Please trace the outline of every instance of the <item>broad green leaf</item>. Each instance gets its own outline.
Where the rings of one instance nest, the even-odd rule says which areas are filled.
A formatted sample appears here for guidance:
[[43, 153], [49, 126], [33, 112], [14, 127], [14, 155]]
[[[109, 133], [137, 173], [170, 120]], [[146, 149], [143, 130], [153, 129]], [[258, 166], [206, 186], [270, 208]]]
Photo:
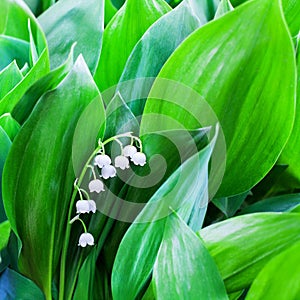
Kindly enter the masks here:
[[246, 300], [254, 300], [258, 299], [271, 300], [275, 299], [286, 300], [297, 300], [300, 296], [300, 288], [299, 284], [300, 278], [300, 267], [299, 263], [300, 255], [300, 244], [299, 242], [276, 256], [266, 265], [255, 279], [250, 289], [247, 294]]
[[105, 29], [103, 36], [103, 45], [99, 63], [95, 76], [95, 80], [101, 91], [102, 91], [117, 84], [121, 75], [126, 62], [132, 50], [137, 42], [148, 28], [153, 23], [171, 9], [164, 0], [143, 0], [145, 1], [128, 0], [116, 14]]
[[163, 16], [148, 29], [143, 36], [135, 46], [127, 61], [120, 79], [120, 82], [117, 88], [121, 93], [125, 100], [136, 116], [142, 115], [144, 104], [154, 80], [161, 68], [168, 58], [182, 41], [191, 33], [203, 24], [208, 21], [204, 15], [205, 1], [185, 0], [176, 8]]
[[300, 194], [286, 194], [261, 200], [243, 209], [240, 214], [247, 214], [257, 212], [287, 212], [291, 211], [295, 208], [300, 205]]
[[[161, 70], [153, 86], [146, 104], [144, 113], [150, 113], [158, 115], [166, 114], [180, 123], [184, 123], [189, 129], [199, 127], [199, 122], [194, 119], [193, 115], [204, 114], [202, 104], [198, 100], [182, 94], [181, 90], [174, 88], [174, 81], [182, 83], [194, 89], [205, 99], [215, 112], [223, 129], [227, 146], [227, 153], [226, 170], [218, 196], [228, 196], [238, 194], [250, 189], [264, 177], [275, 163], [290, 134], [293, 125], [295, 93], [295, 69], [294, 52], [292, 42], [283, 19], [279, 1], [269, 0], [257, 0], [246, 3], [233, 11], [199, 29], [187, 38], [175, 51]], [[158, 124], [157, 120], [153, 118], [153, 125], [147, 124], [146, 129], [154, 125], [164, 128], [168, 124]], [[161, 86], [161, 78], [166, 78], [173, 81], [168, 85]], [[159, 91], [162, 98], [154, 99]], [[284, 64], [278, 64], [277, 61], [284, 61]], [[168, 99], [168, 101], [160, 101], [157, 99]]]
[[[285, 187], [298, 188], [300, 187], [300, 177], [299, 164], [298, 164], [300, 157], [299, 150], [298, 152], [300, 141], [300, 137], [299, 133], [300, 127], [300, 49], [298, 46], [297, 57], [297, 73], [298, 77], [297, 88], [297, 96], [296, 109], [295, 120], [293, 130], [285, 147], [279, 159], [279, 163], [284, 164], [288, 164], [288, 167], [284, 174], [284, 177], [280, 180], [284, 180], [283, 184]], [[299, 28], [300, 31], [300, 25]]]
[[221, 0], [219, 4], [214, 18], [216, 19], [222, 16], [228, 12], [233, 10], [234, 9], [232, 5], [231, 4], [230, 0]]
[[299, 226], [300, 214], [280, 213], [258, 213], [233, 218], [212, 225], [205, 228], [200, 231], [200, 235], [203, 239], [206, 246], [216, 263], [223, 279], [225, 283], [226, 288], [229, 293], [235, 292], [243, 289], [249, 287], [252, 282], [259, 272], [270, 259], [300, 239]]
[[41, 291], [32, 281], [11, 269], [6, 269], [0, 276], [0, 299], [10, 300], [21, 299], [28, 299], [43, 300], [45, 299]]
[[103, 30], [104, 28], [104, 0], [79, 0], [75, 1], [71, 0], [61, 0], [52, 6], [41, 15], [38, 19], [46, 35], [49, 48], [51, 68], [55, 68], [59, 66], [67, 59], [70, 49], [74, 42], [78, 42], [75, 50], [75, 57], [77, 57], [81, 52], [93, 74], [98, 63], [101, 47]]
[[165, 227], [163, 238], [153, 269], [153, 279], [155, 295], [155, 299], [172, 299], [176, 300], [187, 299], [228, 299], [224, 284], [213, 259], [198, 236], [192, 231], [178, 215], [172, 213], [168, 218]]
[[111, 0], [105, 0], [104, 11], [104, 25], [106, 26], [116, 13], [117, 11], [117, 9], [112, 5]]
[[[2, 16], [5, 21], [6, 22], [0, 23], [0, 32], [5, 35], [24, 40], [25, 41], [30, 42], [30, 37], [28, 25], [30, 21], [30, 27], [32, 31], [34, 42], [39, 57], [37, 62], [31, 69], [26, 72], [26, 74], [22, 80], [0, 100], [0, 116], [4, 113], [11, 112], [20, 99], [31, 85], [40, 78], [44, 76], [49, 70], [49, 62], [47, 44], [44, 34], [35, 18], [23, 1], [17, 0], [4, 0], [0, 2], [0, 17], [4, 12], [6, 13]], [[28, 53], [28, 60], [29, 58], [29, 51]]]
[[[5, 248], [8, 242], [10, 234], [10, 231], [11, 229], [9, 221], [5, 221], [1, 223], [0, 224], [0, 251]], [[1, 255], [0, 257], [0, 263], [1, 261]]]
[[[57, 88], [43, 95], [27, 121], [21, 129], [14, 142], [6, 162], [3, 177], [3, 194], [5, 209], [13, 230], [19, 237], [23, 245], [19, 260], [19, 264], [21, 272], [36, 282], [42, 289], [47, 299], [51, 299], [51, 284], [58, 262], [64, 237], [64, 230], [66, 223], [66, 218], [69, 208], [69, 203], [75, 177], [72, 161], [72, 146], [74, 132], [81, 114], [87, 107], [100, 94], [81, 55], [71, 71], [64, 79]], [[83, 138], [80, 142], [85, 146], [87, 141]], [[93, 120], [86, 120], [86, 122], [93, 122]]]
[[69, 56], [65, 62], [61, 66], [45, 75], [31, 86], [22, 97], [14, 108], [12, 112], [13, 117], [22, 125], [28, 117], [32, 111], [35, 105], [41, 96], [46, 92], [57, 87], [59, 84], [68, 73], [73, 66], [74, 54], [74, 47], [72, 46]]
[[23, 77], [17, 65], [15, 59], [14, 61], [1, 71], [0, 72], [0, 79], [1, 77], [0, 86], [0, 100], [19, 82], [21, 81]]
[[3, 204], [2, 195], [2, 174], [4, 166], [5, 161], [10, 149], [12, 143], [9, 137], [2, 127], [0, 125], [0, 222], [2, 222], [6, 220], [7, 219]]
[[8, 113], [1, 115], [0, 118], [0, 125], [4, 130], [9, 137], [12, 142], [19, 131], [20, 130], [20, 126], [18, 122]]
[[[152, 271], [162, 239], [167, 218], [170, 212], [170, 206], [174, 210], [187, 222], [194, 228], [200, 227], [205, 214], [208, 197], [207, 191], [208, 175], [208, 164], [212, 149], [210, 144], [201, 151], [190, 158], [171, 175], [152, 197], [146, 205], [141, 213], [126, 233], [119, 247], [114, 263], [112, 274], [112, 293], [114, 299], [133, 299], [142, 292], [145, 285], [150, 278]], [[198, 218], [194, 218], [195, 214]]]
[[2, 70], [7, 66], [10, 64], [15, 60], [19, 68], [23, 67], [25, 63], [29, 62], [29, 43], [25, 41], [15, 38], [3, 35], [0, 35], [0, 58], [1, 56], [0, 70]]

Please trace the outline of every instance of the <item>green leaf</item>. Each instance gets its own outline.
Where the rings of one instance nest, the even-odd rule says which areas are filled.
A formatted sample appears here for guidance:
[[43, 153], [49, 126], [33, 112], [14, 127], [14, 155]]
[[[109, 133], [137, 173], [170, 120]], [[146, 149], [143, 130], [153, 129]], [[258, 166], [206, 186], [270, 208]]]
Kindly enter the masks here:
[[221, 210], [227, 218], [231, 217], [236, 213], [243, 203], [248, 195], [249, 195], [249, 191], [246, 192], [236, 196], [221, 198], [217, 198], [212, 200], [213, 204]]
[[41, 15], [38, 19], [46, 35], [49, 48], [51, 67], [52, 69], [58, 67], [67, 59], [70, 48], [76, 41], [75, 56], [76, 58], [81, 52], [93, 74], [98, 63], [101, 47], [103, 30], [104, 30], [104, 0], [79, 0], [75, 1], [71, 0], [61, 0], [52, 6]]
[[261, 271], [254, 281], [249, 291], [248, 291], [246, 299], [251, 300], [261, 299], [270, 300], [276, 299], [285, 300], [299, 299], [300, 295], [300, 289], [299, 285], [300, 277], [300, 267], [299, 263], [300, 255], [300, 243], [298, 242], [272, 259]]
[[20, 126], [18, 122], [8, 113], [1, 115], [0, 118], [0, 125], [4, 130], [9, 137], [12, 142], [19, 131], [20, 130]]
[[[150, 113], [158, 115], [166, 114], [177, 121], [186, 125], [189, 129], [199, 127], [199, 123], [194, 119], [192, 115], [206, 114], [202, 107], [203, 103], [182, 93], [181, 89], [174, 89], [174, 81], [184, 84], [194, 89], [205, 99], [215, 112], [223, 129], [227, 146], [227, 153], [226, 170], [218, 196], [228, 196], [238, 194], [250, 189], [264, 177], [275, 163], [290, 134], [293, 125], [295, 92], [295, 67], [293, 46], [283, 18], [279, 2], [271, 0], [256, 0], [247, 3], [237, 8], [233, 11], [199, 29], [187, 38], [172, 55], [162, 69], [155, 82], [146, 105], [144, 113]], [[161, 78], [166, 78], [173, 81], [161, 87]], [[154, 99], [160, 91], [160, 99], [169, 99], [164, 102]], [[154, 118], [153, 123], [164, 128], [165, 124], [159, 124]], [[277, 61], [284, 61], [284, 64], [278, 64]], [[274, 81], [281, 84], [274, 85]]]
[[99, 63], [95, 76], [95, 80], [101, 91], [102, 91], [117, 84], [121, 75], [126, 62], [132, 50], [137, 42], [148, 28], [153, 23], [171, 9], [164, 0], [146, 0], [144, 1], [128, 0], [116, 14], [106, 28], [105, 28], [103, 36], [103, 45]]
[[205, 214], [208, 197], [207, 190], [208, 178], [208, 164], [214, 142], [193, 156], [180, 166], [157, 191], [148, 202], [142, 211], [126, 233], [119, 247], [114, 263], [112, 274], [112, 291], [114, 299], [134, 299], [139, 293], [143, 293], [143, 289], [150, 277], [152, 270], [162, 239], [167, 218], [170, 212], [169, 207], [177, 211], [180, 216], [194, 228], [200, 227]]
[[288, 212], [300, 205], [300, 194], [286, 194], [261, 200], [243, 209], [240, 213], [241, 214], [245, 214], [257, 212]]
[[300, 187], [300, 173], [298, 164], [300, 157], [299, 151], [297, 149], [299, 148], [300, 140], [299, 132], [300, 128], [300, 49], [298, 46], [297, 57], [297, 73], [298, 77], [297, 88], [297, 95], [296, 110], [294, 126], [292, 132], [286, 145], [279, 159], [279, 163], [284, 164], [288, 164], [288, 167], [284, 174], [283, 178], [281, 178], [282, 182], [285, 187], [292, 187], [290, 188]]
[[7, 300], [23, 299], [27, 299], [44, 300], [45, 299], [41, 291], [32, 281], [16, 272], [10, 269], [6, 269], [0, 276], [0, 298]]
[[258, 213], [232, 218], [207, 227], [201, 230], [200, 234], [207, 248], [214, 259], [225, 283], [226, 288], [229, 293], [235, 292], [243, 289], [249, 287], [252, 282], [259, 272], [270, 259], [300, 239], [299, 226], [300, 214], [280, 213]]
[[2, 174], [5, 162], [11, 146], [11, 141], [9, 137], [1, 126], [0, 127], [0, 222], [2, 222], [6, 220], [7, 219], [3, 204], [2, 195]]
[[111, 0], [105, 0], [104, 10], [105, 8], [104, 15], [104, 25], [106, 26], [116, 13], [117, 11], [117, 9], [112, 5]]
[[29, 63], [29, 43], [25, 41], [15, 38], [3, 35], [0, 35], [0, 55], [1, 57], [0, 70], [2, 70], [7, 66], [10, 64], [15, 60], [19, 68], [22, 68], [28, 61]]
[[56, 88], [69, 72], [73, 65], [74, 55], [74, 45], [73, 45], [70, 52], [69, 56], [65, 62], [61, 66], [54, 70], [50, 72], [40, 79], [33, 84], [26, 92], [19, 101], [14, 108], [12, 112], [13, 117], [22, 125], [26, 120], [32, 111], [35, 105], [41, 96], [46, 92], [52, 89]]
[[17, 84], [21, 81], [23, 77], [17, 65], [15, 59], [14, 61], [1, 71], [0, 72], [1, 81], [0, 82], [0, 100]]
[[232, 11], [234, 9], [230, 2], [230, 0], [221, 0], [219, 4], [214, 18], [216, 19], [224, 15], [228, 12]]
[[[9, 221], [5, 221], [1, 223], [0, 224], [0, 251], [5, 248], [8, 242], [10, 234], [11, 229]], [[1, 260], [1, 255], [0, 257], [0, 262]]]
[[179, 299], [228, 299], [224, 284], [216, 266], [214, 261], [200, 239], [185, 223], [176, 213], [172, 213], [168, 218], [165, 227], [163, 238], [153, 269], [153, 279], [155, 295], [155, 299]]
[[203, 13], [205, 5], [205, 1], [185, 0], [176, 8], [163, 16], [148, 29], [143, 36], [135, 46], [127, 61], [122, 74], [120, 78], [120, 82], [117, 88], [121, 93], [128, 105], [136, 116], [141, 115], [144, 105], [152, 84], [159, 71], [168, 58], [182, 41], [191, 33], [203, 24], [208, 21]]
[[[81, 55], [77, 60], [73, 68], [57, 88], [43, 95], [27, 121], [21, 129], [13, 144], [5, 166], [3, 177], [3, 195], [6, 212], [12, 227], [21, 240], [23, 247], [20, 255], [19, 264], [21, 272], [36, 282], [42, 289], [47, 299], [51, 299], [51, 284], [58, 262], [64, 237], [63, 235], [75, 176], [72, 163], [72, 145], [74, 132], [81, 114], [94, 99], [99, 96], [99, 92]], [[85, 146], [87, 141], [83, 138], [80, 142]]]

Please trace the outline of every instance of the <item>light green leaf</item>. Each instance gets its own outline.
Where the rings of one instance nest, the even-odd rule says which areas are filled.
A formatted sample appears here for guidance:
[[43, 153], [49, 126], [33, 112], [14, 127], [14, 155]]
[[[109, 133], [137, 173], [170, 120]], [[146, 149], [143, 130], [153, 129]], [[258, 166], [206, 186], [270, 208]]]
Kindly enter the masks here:
[[[61, 250], [66, 219], [75, 176], [72, 163], [72, 147], [74, 131], [81, 115], [88, 105], [99, 96], [99, 92], [81, 55], [71, 71], [64, 79], [57, 88], [43, 95], [29, 118], [20, 131], [14, 142], [6, 162], [3, 177], [3, 194], [5, 209], [13, 230], [20, 237], [23, 246], [19, 261], [20, 271], [36, 282], [42, 289], [47, 299], [51, 300], [51, 287], [53, 276], [57, 266]], [[76, 142], [86, 146], [87, 142], [83, 136], [82, 140]], [[93, 120], [85, 120], [92, 124]]]
[[[8, 242], [10, 234], [11, 229], [9, 221], [5, 221], [1, 223], [0, 224], [0, 251], [4, 249], [6, 246]], [[1, 255], [0, 257], [0, 263], [1, 261]]]
[[117, 9], [112, 5], [111, 0], [105, 0], [104, 10], [105, 8], [104, 15], [104, 25], [106, 26], [116, 13], [117, 11]]
[[0, 276], [0, 298], [5, 300], [26, 299], [44, 300], [45, 299], [42, 292], [32, 281], [11, 269], [6, 269]]
[[300, 288], [299, 284], [300, 278], [300, 266], [299, 262], [300, 256], [300, 243], [298, 242], [291, 247], [279, 254], [270, 261], [268, 263], [261, 271], [252, 284], [250, 289], [247, 294], [246, 300], [254, 300], [258, 299], [271, 300], [275, 299], [286, 300], [297, 300], [300, 296]]
[[230, 0], [221, 0], [219, 4], [214, 18], [216, 19], [222, 16], [228, 12], [233, 10], [234, 9], [232, 5], [231, 4]]
[[212, 149], [213, 142], [189, 159], [173, 173], [157, 191], [148, 202], [142, 211], [126, 233], [119, 247], [115, 260], [112, 273], [112, 291], [114, 299], [132, 299], [142, 292], [144, 286], [151, 276], [152, 270], [162, 239], [167, 218], [170, 212], [169, 207], [171, 207], [187, 222], [194, 228], [200, 227], [205, 214], [208, 197], [207, 191], [208, 175], [208, 164]]
[[224, 284], [216, 266], [214, 261], [200, 239], [185, 223], [176, 213], [172, 213], [168, 218], [165, 227], [163, 238], [153, 269], [153, 286], [155, 294], [155, 299], [161, 300], [168, 299], [180, 300], [183, 299], [228, 299]]
[[19, 101], [14, 108], [12, 112], [13, 117], [22, 125], [28, 117], [32, 111], [35, 105], [41, 96], [46, 92], [52, 89], [56, 88], [63, 79], [69, 72], [73, 65], [74, 55], [74, 45], [73, 45], [70, 52], [69, 56], [65, 62], [61, 66], [54, 70], [50, 72], [33, 84], [26, 92]]
[[[168, 85], [161, 86], [161, 78], [165, 78], [182, 83], [194, 89], [205, 99], [215, 112], [223, 129], [227, 146], [227, 153], [226, 170], [218, 196], [228, 196], [238, 194], [250, 189], [264, 177], [275, 163], [290, 134], [293, 125], [295, 93], [295, 66], [293, 46], [282, 15], [278, 0], [256, 0], [247, 3], [237, 8], [233, 11], [199, 29], [187, 38], [172, 55], [162, 69], [158, 76], [147, 101], [144, 113], [150, 113], [158, 115], [166, 114], [180, 123], [184, 123], [188, 129], [199, 127], [199, 123], [192, 116], [202, 114], [205, 118], [206, 111], [203, 112], [202, 102], [181, 93], [182, 91], [174, 88], [173, 82]], [[166, 124], [158, 124], [157, 120], [153, 118], [153, 125], [165, 128]], [[169, 100], [159, 102], [155, 97], [160, 91], [161, 99]], [[284, 61], [284, 64], [278, 64], [277, 61]], [[146, 125], [151, 128], [151, 123]]]
[[268, 261], [277, 254], [287, 248], [295, 242], [299, 240], [300, 235], [299, 228], [300, 214], [282, 213], [258, 213], [233, 218], [209, 226], [201, 230], [200, 234], [207, 248], [214, 259], [225, 283], [226, 288], [229, 293], [235, 292], [243, 289], [249, 287], [253, 280]]
[[95, 76], [95, 80], [101, 91], [102, 91], [117, 84], [121, 75], [126, 62], [132, 50], [137, 42], [148, 28], [153, 23], [171, 9], [164, 0], [143, 0], [145, 1], [128, 0], [116, 14], [105, 29], [103, 37], [103, 45], [99, 63]]
[[4, 130], [9, 137], [12, 142], [19, 131], [20, 130], [20, 126], [18, 122], [8, 113], [1, 115], [0, 118], [0, 125]]
[[[120, 82], [117, 88], [121, 93], [128, 105], [136, 116], [142, 115], [144, 104], [154, 80], [161, 68], [168, 58], [182, 41], [191, 33], [203, 24], [208, 21], [203, 13], [206, 2], [194, 0], [185, 0], [176, 8], [163, 16], [148, 29], [143, 36], [135, 46], [127, 61], [120, 79]], [[138, 80], [133, 80], [138, 78]]]
[[75, 1], [71, 0], [61, 0], [52, 6], [41, 15], [38, 19], [46, 35], [49, 48], [51, 67], [52, 69], [61, 65], [67, 58], [71, 47], [77, 41], [77, 45], [75, 49], [75, 57], [82, 53], [92, 73], [94, 72], [98, 62], [101, 49], [102, 37], [104, 26], [104, 0], [79, 0]]
[[0, 100], [17, 84], [21, 81], [23, 77], [21, 72], [17, 65], [15, 59], [14, 61], [1, 71], [0, 72], [1, 81], [0, 82]]

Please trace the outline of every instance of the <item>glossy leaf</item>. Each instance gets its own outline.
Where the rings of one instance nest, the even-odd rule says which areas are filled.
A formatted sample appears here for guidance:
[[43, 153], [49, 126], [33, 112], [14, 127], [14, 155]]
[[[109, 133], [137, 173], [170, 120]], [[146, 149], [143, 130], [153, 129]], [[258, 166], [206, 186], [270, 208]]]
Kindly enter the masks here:
[[[69, 203], [75, 176], [72, 164], [72, 149], [73, 135], [80, 116], [86, 108], [99, 94], [82, 56], [80, 56], [71, 71], [57, 88], [43, 95], [29, 118], [20, 131], [14, 142], [6, 163], [3, 178], [3, 194], [7, 215], [13, 229], [21, 239], [23, 246], [19, 262], [20, 270], [39, 285], [43, 290], [47, 299], [51, 299], [51, 285], [54, 272], [57, 266], [62, 244], [67, 212], [69, 208]], [[84, 137], [81, 141], [82, 145], [86, 144]], [[28, 215], [32, 216], [29, 220]]]
[[252, 300], [260, 299], [271, 300], [275, 299], [288, 300], [299, 299], [300, 295], [300, 289], [299, 285], [300, 277], [300, 267], [299, 263], [300, 243], [298, 242], [272, 259], [262, 270], [256, 278], [247, 294], [246, 300]]
[[0, 116], [0, 125], [4, 130], [9, 137], [12, 142], [20, 129], [20, 125], [18, 123], [10, 114], [7, 113]]
[[[227, 148], [226, 172], [217, 196], [228, 196], [244, 192], [252, 187], [264, 177], [275, 163], [290, 134], [293, 125], [295, 84], [295, 71], [294, 52], [291, 40], [283, 19], [279, 1], [267, 0], [257, 0], [246, 3], [233, 11], [199, 29], [186, 39], [171, 56], [160, 72], [152, 89], [144, 112], [158, 115], [165, 114], [169, 115], [180, 123], [184, 123], [191, 128], [199, 127], [198, 123], [193, 118], [191, 112], [200, 114], [203, 109], [197, 99], [189, 98], [189, 95], [182, 95], [180, 90], [174, 90], [173, 83], [165, 86], [161, 86], [161, 78], [165, 78], [182, 83], [196, 90], [211, 106], [217, 115], [225, 136]], [[158, 104], [158, 100], [154, 99], [159, 90], [162, 96], [158, 99], [172, 99]], [[154, 119], [153, 123], [164, 128], [166, 124], [158, 124]], [[284, 60], [284, 64], [275, 63]], [[274, 86], [274, 82], [281, 83]]]
[[142, 1], [128, 0], [123, 7], [119, 10], [105, 29], [103, 36], [103, 45], [99, 63], [95, 76], [95, 80], [101, 91], [102, 91], [117, 84], [121, 75], [126, 62], [132, 50], [137, 42], [148, 28], [153, 23], [171, 9], [164, 0], [148, 0]]
[[102, 39], [102, 35], [104, 27], [104, 0], [79, 0], [75, 1], [71, 0], [61, 0], [52, 6], [38, 18], [46, 35], [49, 48], [51, 68], [56, 68], [62, 64], [67, 58], [71, 47], [76, 41], [75, 56], [76, 57], [81, 53], [86, 61], [92, 73], [94, 72], [98, 62], [101, 48]]
[[74, 54], [74, 47], [71, 47], [71, 50], [69, 56], [65, 62], [61, 66], [54, 70], [53, 70], [40, 79], [31, 86], [22, 97], [14, 108], [12, 112], [13, 117], [21, 124], [23, 124], [30, 114], [40, 97], [46, 92], [57, 87], [59, 84], [68, 73], [73, 66]]
[[154, 265], [153, 274], [153, 279], [155, 295], [155, 299], [179, 299], [228, 299], [223, 281], [219, 273], [214, 261], [200, 239], [185, 223], [178, 215], [172, 213], [168, 218], [166, 223], [162, 242]]
[[0, 100], [19, 82], [21, 81], [23, 77], [17, 65], [15, 59], [14, 61], [1, 71], [0, 72], [1, 81], [0, 82]]
[[[300, 140], [299, 132], [300, 128], [300, 49], [298, 46], [297, 57], [297, 73], [298, 77], [297, 88], [297, 96], [296, 109], [295, 120], [293, 130], [285, 147], [279, 159], [279, 163], [288, 165], [288, 167], [284, 174], [283, 178], [280, 180], [284, 181], [284, 185], [291, 188], [300, 187], [300, 174], [298, 162], [299, 162], [300, 156], [298, 149], [299, 148]], [[300, 31], [300, 25], [299, 28]]]
[[154, 80], [161, 68], [168, 58], [182, 41], [191, 33], [203, 24], [208, 21], [204, 13], [206, 2], [202, 1], [189, 0], [185, 0], [176, 8], [163, 16], [148, 29], [143, 36], [135, 46], [127, 61], [119, 82], [125, 82], [118, 85], [117, 90], [119, 90], [129, 106], [133, 111], [136, 116], [142, 115], [144, 104]]
[[2, 197], [2, 174], [5, 162], [11, 146], [11, 141], [9, 137], [1, 126], [0, 127], [0, 222], [2, 222], [6, 220], [7, 219], [6, 214], [4, 210], [3, 202]]
[[300, 239], [299, 226], [300, 214], [280, 213], [258, 213], [237, 217], [211, 225], [201, 230], [200, 234], [203, 239], [206, 246], [216, 263], [223, 279], [228, 292], [235, 292], [248, 287], [260, 271], [270, 259]]
[[[4, 249], [6, 246], [8, 242], [10, 234], [10, 231], [11, 229], [9, 221], [5, 221], [1, 223], [0, 224], [0, 251]], [[0, 257], [0, 263], [1, 261], [1, 255]]]
[[[112, 275], [112, 291], [114, 299], [134, 299], [143, 289], [150, 277], [152, 270], [162, 239], [167, 218], [170, 212], [170, 207], [174, 210], [187, 222], [194, 228], [200, 226], [205, 214], [208, 197], [207, 191], [208, 173], [208, 163], [212, 150], [210, 145], [189, 159], [171, 175], [152, 197], [146, 205], [141, 213], [126, 233], [119, 247], [114, 264]], [[195, 215], [199, 217], [194, 219]], [[131, 251], [127, 251], [130, 247]]]
[[24, 299], [28, 299], [43, 300], [45, 299], [41, 291], [32, 281], [16, 272], [10, 269], [6, 269], [0, 276], [0, 298], [5, 300]]
[[264, 199], [253, 204], [245, 208], [241, 211], [241, 214], [245, 214], [257, 212], [288, 212], [300, 205], [300, 194], [284, 194], [286, 195], [282, 195], [265, 199]]
[[25, 63], [29, 62], [29, 43], [25, 41], [11, 37], [2, 35], [0, 35], [0, 53], [1, 59], [0, 66], [0, 70], [2, 70], [12, 62], [15, 60], [19, 68], [23, 67]]

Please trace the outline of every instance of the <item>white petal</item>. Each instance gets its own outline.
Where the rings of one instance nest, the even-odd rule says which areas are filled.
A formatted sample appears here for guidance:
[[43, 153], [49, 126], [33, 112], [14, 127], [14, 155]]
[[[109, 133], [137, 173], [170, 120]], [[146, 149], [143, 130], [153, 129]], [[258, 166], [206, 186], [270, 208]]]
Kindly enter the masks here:
[[128, 145], [124, 147], [123, 150], [123, 155], [127, 157], [131, 157], [137, 152], [137, 148], [136, 147], [131, 145]]
[[115, 177], [116, 175], [116, 171], [115, 167], [114, 167], [110, 165], [106, 166], [104, 166], [101, 171], [101, 174], [104, 179], [107, 179], [111, 177]]
[[90, 211], [89, 208], [89, 204], [87, 200], [80, 200], [76, 202], [76, 211], [77, 209], [76, 213], [88, 213]]
[[87, 244], [92, 246], [93, 244], [94, 246], [94, 237], [89, 233], [82, 233], [79, 239], [79, 243], [78, 246], [85, 247], [87, 246]]
[[111, 159], [108, 155], [100, 154], [102, 155], [97, 155], [94, 160], [94, 165], [96, 165], [100, 168], [105, 167], [103, 166], [110, 165], [111, 163]]
[[96, 212], [96, 204], [94, 200], [88, 200], [89, 207], [89, 211], [90, 211], [94, 213]]
[[129, 168], [129, 161], [127, 157], [120, 155], [115, 158], [115, 167], [117, 167], [123, 170], [127, 168]]
[[90, 192], [94, 192], [99, 193], [102, 191], [104, 191], [104, 185], [102, 181], [98, 179], [94, 179], [96, 180], [92, 180], [89, 184], [89, 188]]
[[134, 154], [131, 158], [132, 162], [136, 165], [144, 166], [146, 163], [146, 156], [145, 154], [141, 152], [138, 152]]

